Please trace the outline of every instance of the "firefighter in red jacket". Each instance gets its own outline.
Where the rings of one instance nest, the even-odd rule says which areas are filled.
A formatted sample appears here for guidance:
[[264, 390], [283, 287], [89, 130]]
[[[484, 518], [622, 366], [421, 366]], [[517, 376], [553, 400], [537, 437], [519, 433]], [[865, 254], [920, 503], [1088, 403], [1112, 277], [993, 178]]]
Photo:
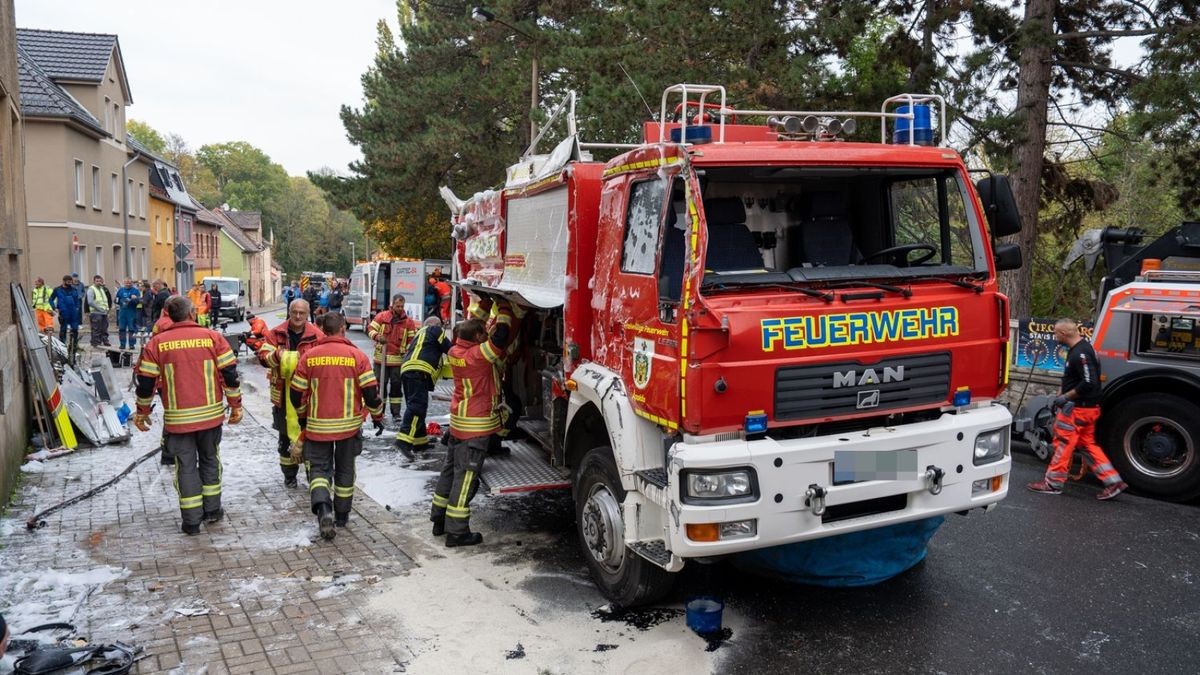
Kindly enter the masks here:
[[347, 524], [354, 494], [355, 459], [362, 449], [361, 427], [365, 413], [369, 411], [376, 429], [382, 430], [382, 402], [378, 393], [378, 384], [367, 356], [345, 338], [345, 320], [340, 314], [327, 313], [320, 318], [324, 336], [302, 357], [291, 382], [289, 395], [300, 416], [302, 431], [301, 443], [306, 464], [312, 510], [317, 517], [321, 536], [329, 541], [336, 536], [335, 525], [342, 528]]
[[393, 425], [399, 425], [401, 421], [401, 404], [403, 400], [401, 376], [401, 369], [408, 346], [416, 334], [419, 325], [404, 311], [405, 301], [403, 295], [397, 295], [392, 298], [390, 308], [376, 315], [367, 327], [367, 334], [375, 342], [374, 359], [375, 374], [380, 384], [381, 397], [387, 401]]
[[[431, 510], [434, 536], [446, 534], [448, 547], [477, 545], [482, 542], [482, 535], [469, 529], [469, 503], [477, 490], [480, 470], [487, 451], [489, 438], [501, 429], [501, 419], [497, 410], [501, 396], [498, 367], [516, 328], [516, 320], [506, 302], [500, 308], [490, 338], [482, 321], [475, 319], [465, 321], [456, 327], [456, 339], [448, 354], [454, 378], [454, 391], [451, 402], [450, 437], [446, 460], [436, 483]], [[491, 306], [491, 299], [472, 302], [485, 312]]]
[[216, 523], [225, 515], [221, 505], [221, 470], [219, 448], [225, 416], [223, 399], [228, 399], [230, 409], [229, 424], [237, 424], [242, 418], [241, 396], [235, 357], [223, 336], [195, 323], [193, 306], [185, 296], [168, 300], [166, 310], [173, 324], [150, 339], [144, 347], [137, 373], [137, 408], [133, 422], [140, 431], [149, 431], [150, 408], [156, 385], [161, 379], [163, 386], [164, 420], [168, 449], [175, 460], [176, 480], [184, 534], [199, 534], [201, 521]]
[[[271, 399], [273, 410], [273, 426], [279, 433], [277, 450], [285, 487], [297, 487], [298, 463], [293, 459], [289, 450], [293, 440], [289, 432], [289, 398], [286, 394], [293, 374], [304, 354], [315, 345], [321, 335], [316, 326], [309, 322], [309, 304], [303, 300], [293, 300], [288, 307], [288, 319], [269, 331], [258, 353], [259, 360], [270, 369]], [[293, 420], [298, 420], [297, 416], [293, 414]]]

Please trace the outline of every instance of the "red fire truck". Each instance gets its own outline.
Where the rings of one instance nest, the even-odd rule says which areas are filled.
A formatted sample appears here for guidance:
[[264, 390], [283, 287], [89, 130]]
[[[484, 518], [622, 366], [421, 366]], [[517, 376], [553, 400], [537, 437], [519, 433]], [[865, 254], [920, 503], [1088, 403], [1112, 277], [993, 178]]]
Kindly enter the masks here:
[[[1007, 179], [989, 175], [973, 185], [960, 154], [945, 146], [945, 105], [939, 96], [907, 94], [890, 99], [874, 112], [759, 111], [731, 109], [721, 86], [685, 84], [666, 89], [658, 121], [645, 122], [642, 144], [582, 144], [576, 135], [573, 94], [554, 110], [551, 122], [566, 122], [566, 138], [546, 155], [535, 154], [540, 135], [499, 188], [462, 200], [442, 188], [453, 213], [456, 281], [466, 292], [506, 299], [529, 310], [505, 374], [506, 388], [529, 439], [515, 445], [512, 459], [489, 460], [486, 479], [494, 492], [571, 485], [583, 553], [598, 586], [610, 599], [628, 606], [658, 598], [688, 559], [703, 560], [925, 520], [996, 504], [1008, 493], [1010, 413], [995, 400], [1008, 382], [1008, 304], [997, 288], [996, 271], [1021, 266], [1019, 249], [991, 240], [1020, 230]], [[881, 143], [849, 141], [860, 119], [881, 126]], [[603, 148], [623, 151], [608, 162], [593, 161], [588, 152]], [[520, 462], [536, 457], [541, 473]]]

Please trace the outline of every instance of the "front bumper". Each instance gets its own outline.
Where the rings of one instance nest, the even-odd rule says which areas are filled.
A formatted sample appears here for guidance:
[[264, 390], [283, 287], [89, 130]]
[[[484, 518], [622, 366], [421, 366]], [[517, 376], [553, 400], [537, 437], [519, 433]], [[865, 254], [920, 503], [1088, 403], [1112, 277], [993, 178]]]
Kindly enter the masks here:
[[[670, 453], [666, 494], [670, 516], [667, 528], [670, 551], [683, 558], [714, 556], [836, 535], [986, 506], [1002, 500], [1007, 495], [1011, 456], [1007, 449], [1002, 459], [977, 467], [972, 462], [975, 439], [981, 433], [1003, 429], [1007, 436], [1012, 416], [1002, 405], [993, 405], [943, 414], [936, 420], [893, 427], [879, 427], [850, 433], [779, 441], [769, 438], [693, 444], [675, 443]], [[683, 470], [753, 467], [757, 475], [758, 498], [752, 502], [724, 505], [702, 505], [683, 503], [680, 494]], [[916, 471], [898, 479], [870, 480], [834, 486], [833, 468], [835, 452], [877, 453], [910, 449], [916, 452]], [[718, 523], [755, 519], [758, 531], [752, 536], [709, 542], [692, 541], [687, 535], [687, 524]], [[820, 516], [806, 493], [814, 485], [824, 489], [825, 514]], [[999, 489], [972, 494], [972, 482], [1001, 476]], [[942, 470], [941, 490], [934, 494], [925, 468], [934, 466]], [[850, 517], [836, 507], [856, 504], [869, 513]], [[870, 513], [872, 504], [887, 504], [885, 512]]]

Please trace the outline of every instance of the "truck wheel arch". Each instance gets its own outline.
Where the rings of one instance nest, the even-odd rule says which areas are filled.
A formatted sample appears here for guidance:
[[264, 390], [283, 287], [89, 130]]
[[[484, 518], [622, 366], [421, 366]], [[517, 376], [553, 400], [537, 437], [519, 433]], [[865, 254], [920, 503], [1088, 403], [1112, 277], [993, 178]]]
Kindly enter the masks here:
[[635, 414], [631, 401], [619, 376], [610, 370], [594, 363], [584, 363], [571, 374], [577, 386], [570, 396], [566, 422], [564, 460], [574, 472], [584, 454], [596, 447], [607, 446], [611, 448], [626, 491], [634, 491], [636, 487], [632, 473], [638, 469], [664, 467], [663, 433], [657, 425]]
[[[1186, 397], [1190, 395], [1200, 400], [1200, 378], [1175, 370], [1162, 368], [1142, 370], [1118, 378], [1105, 386], [1102, 397], [1102, 408], [1112, 406], [1129, 397], [1143, 393], [1163, 391], [1164, 384], [1171, 386], [1173, 393]], [[1099, 425], [1104, 425], [1103, 414]]]

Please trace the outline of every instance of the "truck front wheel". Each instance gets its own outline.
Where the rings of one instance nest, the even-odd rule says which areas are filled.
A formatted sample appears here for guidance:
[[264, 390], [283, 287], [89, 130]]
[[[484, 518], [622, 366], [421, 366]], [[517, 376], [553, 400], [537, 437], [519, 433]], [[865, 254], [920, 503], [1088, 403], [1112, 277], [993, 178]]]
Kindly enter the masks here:
[[594, 580], [604, 595], [619, 606], [630, 607], [651, 603], [670, 592], [674, 576], [625, 547], [621, 505], [625, 497], [610, 447], [598, 447], [588, 452], [580, 463], [574, 491], [577, 525], [582, 552]]
[[1125, 481], [1138, 490], [1166, 500], [1181, 502], [1200, 496], [1200, 406], [1183, 398], [1166, 394], [1148, 393], [1121, 400], [1101, 423], [1105, 429], [1105, 450]]

